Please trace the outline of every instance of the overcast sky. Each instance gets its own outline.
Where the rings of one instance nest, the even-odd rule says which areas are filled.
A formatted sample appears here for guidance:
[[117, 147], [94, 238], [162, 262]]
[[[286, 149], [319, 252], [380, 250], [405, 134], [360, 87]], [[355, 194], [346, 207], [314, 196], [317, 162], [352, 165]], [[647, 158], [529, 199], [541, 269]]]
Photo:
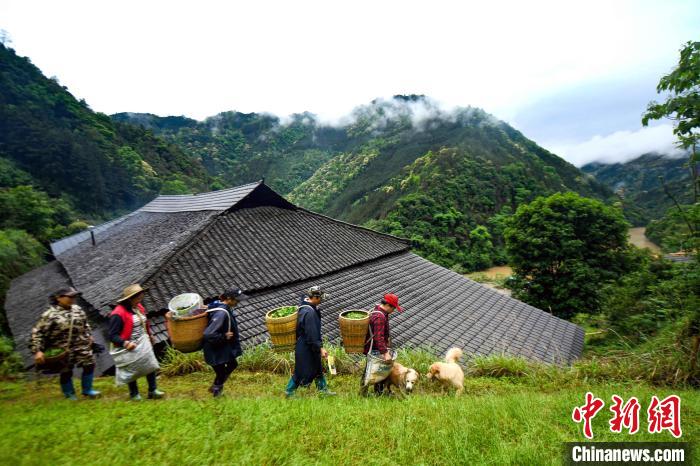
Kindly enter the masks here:
[[429, 95], [446, 107], [475, 105], [514, 125], [528, 137], [578, 165], [595, 159], [618, 160], [630, 158], [649, 150], [671, 151], [673, 138], [668, 124], [642, 130], [639, 120], [649, 100], [654, 99], [657, 80], [677, 65], [679, 48], [688, 40], [700, 40], [700, 8], [697, 1], [487, 1], [263, 1], [234, 2], [212, 1], [68, 1], [0, 0], [0, 27], [9, 33], [11, 47], [37, 65], [47, 76], [56, 76], [77, 98], [84, 98], [93, 109], [108, 114], [125, 111], [188, 116], [199, 119], [224, 111], [269, 112], [282, 116], [307, 110], [331, 121], [378, 97], [412, 93]]

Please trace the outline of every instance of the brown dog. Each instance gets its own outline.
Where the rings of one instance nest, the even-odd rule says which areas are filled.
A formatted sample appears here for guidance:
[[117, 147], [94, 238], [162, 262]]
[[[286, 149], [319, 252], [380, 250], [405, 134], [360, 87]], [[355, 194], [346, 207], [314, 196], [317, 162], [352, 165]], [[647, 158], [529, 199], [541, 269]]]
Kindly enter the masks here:
[[419, 378], [418, 372], [413, 369], [405, 367], [397, 362], [394, 363], [388, 378], [386, 379], [387, 381], [386, 387], [389, 393], [391, 393], [391, 387], [394, 386], [398, 388], [401, 393], [411, 393], [415, 384]]
[[463, 352], [460, 348], [452, 348], [446, 353], [445, 362], [437, 362], [431, 365], [427, 374], [428, 379], [434, 379], [440, 381], [443, 385], [447, 387], [451, 386], [456, 388], [456, 396], [460, 396], [464, 390], [463, 386], [464, 374], [457, 362], [462, 356]]

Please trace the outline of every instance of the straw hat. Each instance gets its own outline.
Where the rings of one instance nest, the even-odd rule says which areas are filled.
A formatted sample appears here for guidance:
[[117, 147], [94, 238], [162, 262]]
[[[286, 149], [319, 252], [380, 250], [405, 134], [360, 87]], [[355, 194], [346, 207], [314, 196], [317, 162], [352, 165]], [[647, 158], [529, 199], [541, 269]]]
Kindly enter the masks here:
[[140, 284], [133, 284], [126, 287], [123, 291], [121, 297], [116, 302], [121, 302], [126, 300], [140, 293], [145, 292], [148, 288], [142, 288]]

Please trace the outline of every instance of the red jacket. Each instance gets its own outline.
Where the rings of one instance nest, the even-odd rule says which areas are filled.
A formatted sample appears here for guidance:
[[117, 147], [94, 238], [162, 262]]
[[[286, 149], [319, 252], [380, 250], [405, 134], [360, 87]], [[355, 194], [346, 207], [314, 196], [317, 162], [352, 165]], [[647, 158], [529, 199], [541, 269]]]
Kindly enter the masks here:
[[[368, 330], [366, 336], [366, 340], [364, 350], [364, 354], [368, 354], [371, 346], [373, 350], [379, 351], [380, 354], [384, 354], [389, 350], [391, 343], [388, 316], [381, 308], [378, 304], [370, 314]], [[374, 339], [372, 344], [372, 338]]]
[[[133, 314], [128, 311], [123, 305], [117, 305], [110, 315], [113, 316], [117, 315], [122, 319], [123, 325], [120, 335], [121, 340], [126, 340], [130, 338], [133, 328]], [[142, 304], [138, 303], [135, 307], [135, 311], [139, 312], [145, 319], [146, 311]], [[146, 319], [146, 329], [148, 334], [150, 335], [150, 327], [147, 317]]]

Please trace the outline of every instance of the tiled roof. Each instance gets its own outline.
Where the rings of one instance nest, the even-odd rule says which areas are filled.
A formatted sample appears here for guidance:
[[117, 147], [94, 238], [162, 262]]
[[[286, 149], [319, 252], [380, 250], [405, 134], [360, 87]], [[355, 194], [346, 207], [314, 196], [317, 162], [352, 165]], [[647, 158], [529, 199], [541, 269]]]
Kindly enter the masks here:
[[159, 308], [167, 306], [169, 299], [178, 294], [194, 290], [205, 296], [213, 296], [234, 285], [248, 292], [281, 286], [313, 277], [317, 277], [401, 251], [409, 250], [409, 245], [403, 240], [339, 222], [308, 212], [269, 207], [258, 207], [238, 210], [219, 216], [189, 244], [169, 260], [146, 284], [151, 290], [145, 301], [146, 306]]
[[576, 325], [483, 286], [460, 275], [408, 252], [403, 252], [319, 278], [315, 278], [265, 292], [253, 294], [248, 302], [238, 308], [239, 324], [242, 336], [247, 344], [257, 343], [268, 338], [264, 324], [264, 316], [267, 311], [276, 307], [296, 304], [301, 293], [313, 284], [320, 284], [329, 292], [329, 299], [321, 306], [323, 334], [333, 341], [339, 338], [338, 313], [344, 310], [361, 308], [370, 310], [386, 292], [397, 293], [406, 312], [391, 314], [391, 331], [395, 346], [411, 345], [415, 346], [428, 345], [442, 353], [455, 344], [464, 349], [465, 353], [483, 355], [504, 353], [547, 362], [569, 363], [580, 356], [583, 348], [583, 330]]
[[107, 230], [97, 237], [95, 247], [90, 241], [81, 243], [56, 257], [62, 263], [76, 288], [82, 292], [85, 300], [105, 315], [111, 310], [110, 306], [120, 295], [123, 288], [129, 284], [142, 281], [154, 270], [175, 250], [190, 239], [192, 235], [204, 227], [213, 216], [217, 215], [217, 211], [202, 211], [198, 212], [161, 213], [139, 212]]
[[[305, 212], [262, 207], [233, 212], [220, 217], [183, 251], [173, 257], [149, 282], [150, 291], [145, 300], [146, 307], [163, 308], [171, 297], [184, 292], [196, 292], [204, 296], [215, 295], [232, 286], [238, 286], [252, 296], [250, 302], [240, 309], [241, 334], [249, 344], [265, 339], [264, 313], [273, 308], [296, 303], [301, 292], [313, 284], [321, 284], [331, 295], [325, 306], [324, 331], [331, 338], [338, 338], [337, 312], [353, 308], [369, 308], [387, 292], [397, 293], [408, 312], [392, 317], [392, 333], [397, 344], [429, 344], [442, 351], [455, 344], [474, 354], [508, 353], [545, 361], [569, 362], [579, 356], [583, 346], [583, 331], [575, 325], [492, 290], [408, 252], [406, 242]], [[168, 338], [160, 318], [152, 322], [160, 340]]]
[[[160, 196], [136, 211], [97, 226], [92, 229], [92, 233], [97, 237], [101, 235], [114, 226], [141, 212], [164, 213], [207, 211], [223, 211], [230, 208], [243, 199], [259, 186], [261, 186], [261, 182], [256, 182], [228, 189], [200, 194], [176, 195], [164, 195]], [[91, 239], [91, 232], [86, 230], [51, 243], [52, 252], [56, 257], [81, 243]]]
[[50, 293], [66, 286], [71, 286], [70, 280], [67, 276], [60, 263], [53, 261], [13, 280], [6, 296], [5, 305], [8, 323], [16, 342], [16, 349], [20, 354], [27, 365], [32, 365], [30, 352], [27, 346], [31, 335], [31, 330], [40, 316], [48, 307], [48, 297]]

